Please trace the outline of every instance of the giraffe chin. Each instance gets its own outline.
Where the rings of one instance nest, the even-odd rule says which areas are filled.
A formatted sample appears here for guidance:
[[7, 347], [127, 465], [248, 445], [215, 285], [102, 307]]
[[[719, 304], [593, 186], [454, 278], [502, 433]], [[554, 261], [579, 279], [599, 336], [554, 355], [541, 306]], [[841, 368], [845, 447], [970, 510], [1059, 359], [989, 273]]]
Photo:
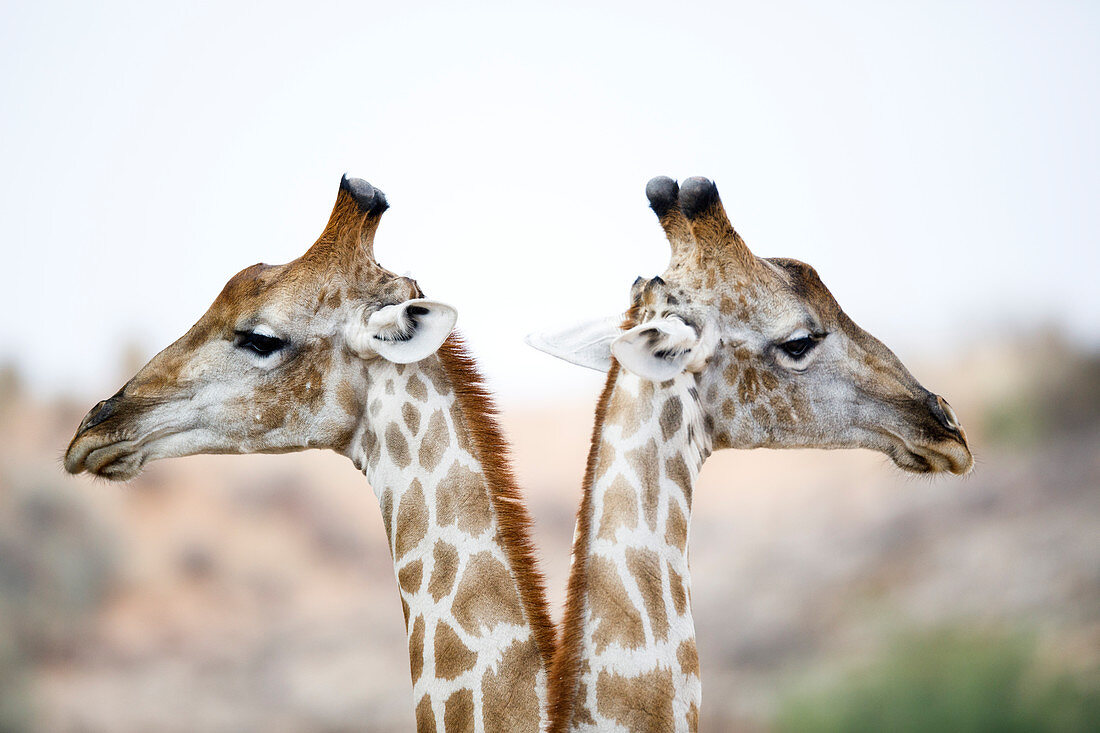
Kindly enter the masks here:
[[973, 467], [973, 456], [964, 441], [948, 440], [931, 445], [916, 445], [892, 434], [888, 434], [890, 441], [884, 450], [898, 467], [908, 472], [924, 474], [947, 473], [962, 475], [969, 473]]
[[99, 477], [115, 481], [126, 481], [134, 478], [142, 471], [146, 458], [135, 441], [123, 440], [100, 445], [81, 445], [79, 441], [71, 446], [65, 457], [65, 468], [70, 473], [77, 474], [85, 471]]

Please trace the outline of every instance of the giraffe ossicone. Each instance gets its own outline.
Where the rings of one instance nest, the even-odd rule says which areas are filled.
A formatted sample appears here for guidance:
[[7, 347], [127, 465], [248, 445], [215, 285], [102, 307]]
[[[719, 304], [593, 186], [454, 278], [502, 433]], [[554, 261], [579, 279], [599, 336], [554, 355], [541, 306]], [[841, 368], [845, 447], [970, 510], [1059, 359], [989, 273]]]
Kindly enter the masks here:
[[658, 277], [637, 279], [631, 289], [629, 310], [618, 325], [601, 318], [583, 327], [536, 335], [527, 341], [559, 357], [591, 366], [609, 363], [608, 378], [598, 403], [576, 532], [561, 642], [554, 662], [550, 731], [697, 730], [701, 690], [690, 599], [687, 545], [692, 496], [698, 472], [711, 451], [724, 448], [869, 448], [887, 454], [901, 469], [922, 473], [967, 473], [974, 464], [961, 424], [945, 400], [922, 387], [891, 351], [847, 317], [810, 266], [794, 260], [756, 258], [730, 224], [714, 183], [700, 177], [686, 180], [682, 189], [670, 178], [651, 179], [645, 190], [671, 247], [670, 266]]
[[393, 559], [408, 633], [417, 730], [541, 731], [546, 719], [548, 668], [556, 640], [529, 536], [529, 519], [508, 463], [507, 447], [495, 421], [495, 409], [475, 365], [452, 330], [457, 314], [451, 306], [427, 299], [415, 281], [387, 271], [374, 258], [373, 244], [379, 218], [389, 205], [385, 195], [365, 181], [343, 177], [326, 230], [302, 257], [283, 265], [254, 265], [233, 276], [208, 310], [188, 332], [158, 354], [112, 397], [96, 405], [84, 418], [65, 455], [65, 469], [120, 480], [132, 478], [151, 460], [202, 453], [275, 453], [325, 447], [346, 455], [366, 474], [378, 498]]

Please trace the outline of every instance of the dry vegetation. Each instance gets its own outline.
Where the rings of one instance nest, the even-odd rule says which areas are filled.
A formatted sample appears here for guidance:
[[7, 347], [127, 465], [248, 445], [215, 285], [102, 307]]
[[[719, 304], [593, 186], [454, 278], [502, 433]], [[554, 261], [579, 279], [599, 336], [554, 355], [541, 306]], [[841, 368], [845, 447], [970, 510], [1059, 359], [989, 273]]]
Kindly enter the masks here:
[[[321, 453], [263, 457], [195, 457], [156, 464], [129, 486], [63, 476], [57, 458], [91, 400], [40, 403], [27, 397], [11, 369], [0, 373], [0, 730], [89, 731], [355, 731], [412, 729], [412, 705], [400, 608], [375, 498], [347, 460]], [[1048, 337], [976, 353], [951, 368], [917, 375], [949, 396], [972, 435], [979, 463], [971, 478], [928, 481], [900, 476], [880, 457], [866, 452], [729, 452], [713, 457], [703, 472], [692, 523], [693, 596], [704, 676], [704, 730], [855, 730], [866, 705], [854, 690], [871, 689], [871, 701], [893, 693], [858, 682], [860, 672], [895, 678], [910, 692], [923, 683], [896, 638], [958, 639], [1015, 664], [1018, 685], [1069, 685], [1087, 700], [1100, 659], [1100, 364]], [[581, 402], [570, 408], [506, 410], [520, 475], [527, 489], [557, 613], [564, 585], [592, 405]], [[851, 693], [828, 695], [856, 706], [857, 718], [813, 702], [839, 684]], [[995, 674], [987, 695], [982, 687], [961, 705], [997, 704]]]

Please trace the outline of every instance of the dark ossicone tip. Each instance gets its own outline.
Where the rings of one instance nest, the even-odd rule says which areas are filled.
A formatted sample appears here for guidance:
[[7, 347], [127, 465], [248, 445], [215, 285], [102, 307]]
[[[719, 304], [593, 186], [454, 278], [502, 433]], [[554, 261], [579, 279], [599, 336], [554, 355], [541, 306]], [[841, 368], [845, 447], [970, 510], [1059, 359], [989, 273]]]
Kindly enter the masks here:
[[356, 202], [363, 214], [379, 215], [388, 209], [388, 202], [384, 193], [363, 179], [355, 178], [349, 178], [346, 174], [342, 177], [340, 188], [349, 193]]
[[713, 182], [703, 177], [693, 177], [686, 180], [679, 190], [679, 202], [684, 215], [689, 219], [694, 219], [708, 210], [720, 200], [717, 189]]
[[666, 176], [660, 176], [652, 179], [647, 183], [646, 194], [651, 207], [658, 217], [663, 217], [669, 210], [678, 205], [679, 186], [675, 180]]

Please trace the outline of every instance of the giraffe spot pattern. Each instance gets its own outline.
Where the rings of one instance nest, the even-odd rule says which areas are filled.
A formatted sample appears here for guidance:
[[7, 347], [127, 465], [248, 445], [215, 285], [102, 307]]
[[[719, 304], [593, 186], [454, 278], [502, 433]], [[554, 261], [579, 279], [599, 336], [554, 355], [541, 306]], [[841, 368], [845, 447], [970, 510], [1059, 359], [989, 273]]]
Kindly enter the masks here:
[[760, 393], [760, 382], [757, 371], [754, 367], [748, 366], [743, 369], [738, 385], [738, 397], [741, 404], [747, 404], [755, 401]]
[[587, 596], [589, 609], [595, 622], [593, 637], [596, 653], [600, 654], [610, 645], [616, 643], [624, 648], [633, 649], [643, 645], [645, 641], [644, 629], [640, 613], [629, 601], [626, 589], [613, 562], [600, 556], [594, 556], [589, 559], [588, 573], [590, 580]]
[[707, 389], [707, 401], [711, 403], [715, 402], [717, 398], [717, 393], [718, 389], [716, 384], [711, 384]]
[[445, 395], [450, 394], [451, 388], [449, 380], [440, 360], [437, 358], [422, 361], [420, 371], [428, 377], [436, 391], [440, 395]]
[[654, 387], [650, 381], [644, 381], [639, 388], [639, 393], [637, 397], [631, 396], [624, 390], [618, 390], [613, 394], [612, 401], [608, 409], [606, 424], [614, 423], [620, 427], [622, 439], [627, 439], [634, 435], [637, 431], [652, 416], [652, 398]]
[[422, 561], [418, 559], [408, 564], [398, 572], [398, 579], [400, 587], [408, 594], [413, 594], [419, 591], [422, 583], [423, 565]]
[[670, 592], [677, 615], [682, 616], [687, 609], [687, 598], [683, 578], [669, 565], [669, 576]]
[[690, 470], [682, 455], [676, 455], [666, 460], [665, 465], [665, 470], [666, 476], [680, 488], [684, 495], [687, 507], [690, 509], [692, 498], [692, 482]]
[[484, 728], [487, 733], [510, 733], [514, 731], [532, 729], [539, 716], [539, 703], [536, 690], [537, 674], [540, 664], [538, 650], [532, 638], [515, 641], [503, 652], [500, 663], [494, 668], [486, 669], [481, 684]]
[[412, 397], [421, 402], [427, 401], [427, 392], [425, 384], [420, 380], [416, 374], [411, 374], [406, 383], [406, 390]]
[[663, 437], [666, 441], [680, 429], [683, 421], [683, 406], [680, 397], [676, 396], [672, 396], [666, 402], [662, 409], [659, 421]]
[[426, 535], [428, 514], [423, 491], [419, 479], [414, 479], [410, 487], [400, 498], [394, 530], [395, 535], [394, 544], [394, 555], [396, 560], [400, 560], [406, 553], [417, 546]]
[[342, 410], [349, 415], [355, 417], [361, 416], [363, 409], [363, 405], [357, 390], [353, 386], [350, 382], [345, 380], [340, 383], [337, 388], [337, 401]]
[[474, 730], [474, 708], [473, 695], [471, 689], [461, 689], [451, 695], [445, 703], [444, 712], [444, 728], [446, 733], [460, 733]]
[[385, 531], [388, 539], [392, 555], [393, 539], [392, 531], [393, 509], [393, 494], [392, 490], [387, 488], [383, 493], [380, 502], [380, 507]]
[[657, 525], [657, 513], [660, 494], [658, 448], [655, 440], [651, 439], [644, 445], [626, 454], [627, 461], [634, 471], [639, 483], [643, 513], [650, 529], [656, 531]]
[[445, 418], [442, 411], [437, 410], [429, 420], [426, 431], [419, 450], [419, 461], [422, 467], [429, 471], [434, 470], [439, 463], [450, 442]]
[[387, 451], [391, 459], [398, 468], [402, 469], [406, 468], [410, 465], [411, 461], [408, 444], [399, 427], [394, 423], [390, 423], [387, 427], [385, 435], [386, 445]]
[[621, 475], [616, 477], [606, 492], [603, 499], [603, 509], [599, 525], [598, 537], [613, 540], [618, 527], [622, 526], [628, 529], [632, 529], [637, 526], [638, 509], [635, 491]]
[[450, 680], [455, 678], [464, 672], [472, 668], [476, 662], [477, 655], [465, 645], [454, 630], [445, 623], [441, 622], [436, 627], [434, 642], [435, 670], [437, 677]]
[[480, 552], [469, 559], [459, 582], [453, 605], [455, 619], [468, 634], [477, 635], [492, 631], [494, 627], [502, 623], [519, 625], [525, 623], [519, 597], [507, 568], [489, 552]]
[[[753, 407], [751, 414], [757, 426], [763, 427], [766, 434], [770, 439], [775, 431], [771, 423], [772, 414], [765, 405], [760, 404]], [[776, 417], [779, 418], [779, 410], [776, 410]]]
[[324, 375], [329, 372], [332, 356], [331, 350], [325, 349], [312, 349], [308, 352], [311, 360], [305, 368], [295, 370], [286, 378], [283, 388], [292, 396], [294, 404], [306, 406], [310, 411], [315, 410], [324, 397]]
[[432, 575], [428, 586], [428, 591], [436, 602], [451, 592], [457, 572], [459, 561], [458, 552], [453, 546], [445, 542], [438, 542], [433, 549], [433, 555], [434, 559]]
[[606, 467], [611, 466], [614, 462], [616, 454], [616, 450], [613, 444], [606, 440], [602, 440], [597, 457], [598, 465]]
[[[740, 364], [735, 360], [730, 360], [725, 366], [722, 373], [725, 381], [731, 386], [735, 386], [738, 382], [740, 371]], [[716, 389], [713, 385], [711, 389]], [[711, 397], [712, 401], [714, 398], [712, 395]]]
[[777, 377], [772, 373], [767, 371], [760, 372], [760, 379], [764, 389], [770, 391], [775, 389], [778, 387], [779, 381]]
[[423, 668], [424, 654], [423, 641], [424, 643], [425, 625], [423, 617], [417, 616], [413, 623], [412, 631], [409, 635], [409, 650], [412, 681], [414, 685], [419, 679]]
[[417, 705], [415, 712], [416, 725], [417, 733], [436, 733], [437, 730], [431, 702], [430, 695], [425, 694]]
[[669, 627], [663, 596], [662, 579], [662, 565], [660, 557], [652, 549], [631, 547], [626, 549], [625, 556], [627, 569], [632, 575], [641, 594], [654, 636], [659, 640], [667, 638]]
[[698, 731], [699, 713], [697, 704], [693, 701], [685, 715], [687, 727], [690, 733], [694, 733]]
[[380, 458], [381, 452], [381, 442], [372, 430], [366, 430], [364, 436], [364, 442], [369, 463], [376, 464]]
[[687, 521], [677, 502], [673, 501], [668, 501], [668, 513], [666, 524], [665, 540], [668, 545], [676, 548], [682, 551], [686, 550], [687, 540]]
[[584, 682], [580, 682], [577, 687], [577, 691], [571, 723], [572, 728], [577, 728], [583, 725], [596, 725], [596, 721], [587, 705], [588, 695], [587, 690], [587, 686]]
[[677, 659], [680, 664], [682, 672], [686, 675], [690, 675], [699, 676], [699, 666], [697, 650], [694, 639], [685, 639], [679, 646], [677, 652]]
[[410, 402], [405, 402], [402, 406], [402, 416], [407, 427], [411, 435], [415, 436], [419, 432], [420, 416], [419, 412]]
[[737, 414], [737, 408], [735, 404], [732, 400], [727, 398], [723, 402], [721, 409], [723, 418], [727, 420], [733, 420]]
[[473, 447], [459, 401], [455, 399], [450, 405], [451, 420], [458, 447], [469, 454], [474, 455]]
[[599, 672], [596, 684], [597, 709], [600, 714], [615, 721], [630, 731], [665, 731], [673, 729], [674, 723], [672, 704], [674, 690], [671, 670], [660, 668], [652, 671], [627, 677], [607, 672]]
[[478, 536], [489, 527], [491, 520], [491, 512], [487, 488], [483, 476], [467, 468], [456, 461], [436, 490], [437, 520], [440, 526], [447, 526], [457, 522], [458, 528], [463, 531]]

